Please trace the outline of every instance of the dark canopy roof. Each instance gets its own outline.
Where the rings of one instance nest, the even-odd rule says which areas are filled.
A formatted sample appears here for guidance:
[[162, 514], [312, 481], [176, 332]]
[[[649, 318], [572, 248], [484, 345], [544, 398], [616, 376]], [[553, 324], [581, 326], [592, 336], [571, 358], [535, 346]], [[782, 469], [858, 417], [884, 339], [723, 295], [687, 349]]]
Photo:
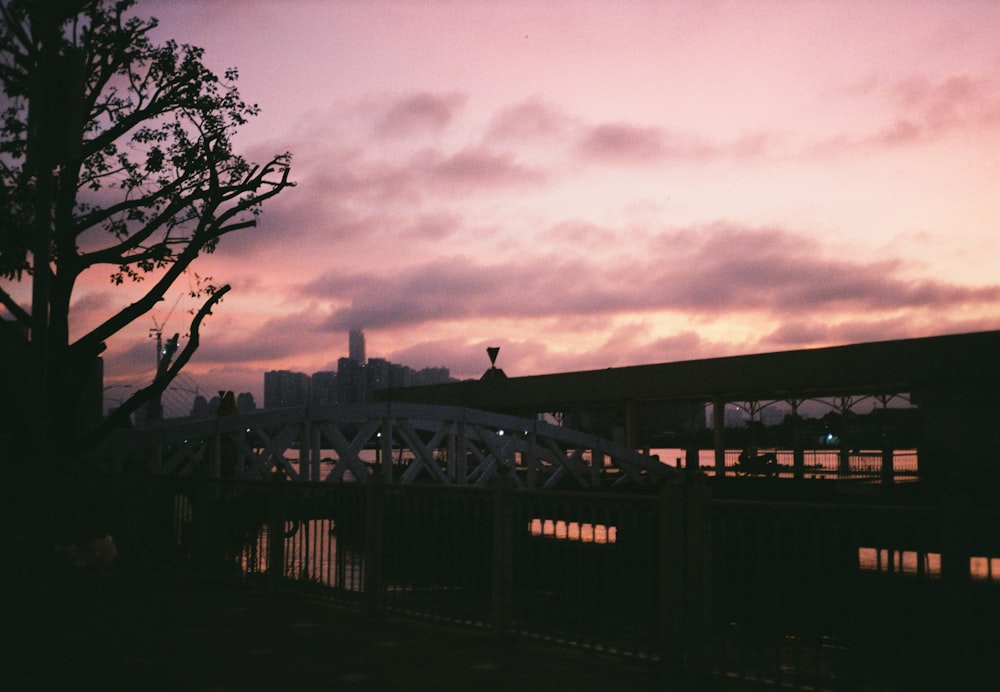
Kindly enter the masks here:
[[909, 393], [919, 397], [924, 391], [961, 389], [964, 394], [973, 392], [992, 397], [1000, 384], [1000, 331], [984, 332], [857, 344], [841, 346], [523, 377], [486, 381], [465, 381], [447, 384], [387, 390], [375, 393], [377, 400], [466, 406], [485, 410], [519, 412], [565, 411], [667, 401], [700, 400], [751, 401], [861, 394]]

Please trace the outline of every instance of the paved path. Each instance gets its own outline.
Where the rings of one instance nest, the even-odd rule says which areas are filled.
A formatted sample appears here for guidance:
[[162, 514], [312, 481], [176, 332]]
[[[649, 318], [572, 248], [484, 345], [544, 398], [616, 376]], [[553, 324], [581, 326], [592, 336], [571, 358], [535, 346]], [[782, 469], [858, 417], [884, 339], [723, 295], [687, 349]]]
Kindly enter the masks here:
[[70, 574], [26, 581], [6, 588], [0, 613], [7, 641], [2, 647], [1, 690], [187, 690], [207, 692], [257, 690], [343, 690], [347, 691], [448, 690], [533, 692], [647, 690], [677, 689], [664, 683], [653, 666], [516, 639], [500, 645], [486, 633], [387, 617], [373, 619], [328, 603], [287, 595], [267, 595], [255, 590], [174, 577]]

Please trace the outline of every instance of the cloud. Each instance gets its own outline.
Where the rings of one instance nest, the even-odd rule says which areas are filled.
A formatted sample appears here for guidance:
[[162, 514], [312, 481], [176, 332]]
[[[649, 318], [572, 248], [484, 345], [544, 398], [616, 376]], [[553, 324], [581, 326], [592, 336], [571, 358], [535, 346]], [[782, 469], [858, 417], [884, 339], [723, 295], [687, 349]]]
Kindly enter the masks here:
[[921, 76], [912, 76], [890, 82], [868, 81], [858, 88], [859, 95], [870, 93], [883, 99], [887, 105], [885, 121], [869, 134], [855, 135], [841, 134], [818, 142], [812, 150], [822, 155], [838, 155], [852, 150], [891, 149], [928, 143], [952, 136], [966, 137], [981, 132], [992, 132], [1000, 128], [1000, 79], [994, 76], [978, 78], [963, 73], [938, 79]]
[[743, 352], [740, 348], [751, 348], [742, 344], [711, 342], [689, 329], [667, 337], [651, 338], [646, 325], [632, 323], [613, 330], [604, 342], [593, 348], [574, 350], [557, 350], [539, 337], [479, 339], [428, 339], [388, 354], [391, 361], [407, 363], [414, 367], [430, 367], [447, 363], [453, 377], [477, 379], [490, 366], [485, 347], [496, 346], [501, 349], [496, 364], [512, 377], [547, 373], [566, 372], [704, 358]]
[[456, 113], [466, 102], [466, 96], [457, 93], [439, 94], [422, 92], [402, 97], [392, 105], [384, 116], [375, 126], [375, 131], [379, 136], [387, 138], [406, 138], [424, 134], [436, 134], [443, 130], [452, 120]]
[[543, 169], [520, 162], [514, 153], [476, 145], [465, 146], [453, 151], [442, 148], [426, 147], [414, 152], [379, 159], [379, 150], [339, 146], [334, 142], [319, 147], [312, 145], [307, 153], [295, 159], [293, 171], [299, 185], [284, 199], [275, 199], [265, 210], [265, 215], [276, 210], [293, 220], [307, 221], [312, 225], [317, 217], [334, 218], [346, 210], [361, 210], [365, 213], [390, 207], [411, 210], [423, 204], [440, 203], [457, 191], [472, 193], [500, 191], [544, 184], [548, 175]]
[[618, 240], [620, 235], [616, 230], [591, 222], [580, 220], [568, 220], [556, 224], [547, 230], [543, 234], [547, 240], [555, 242], [563, 246], [593, 251], [604, 251]]
[[231, 335], [216, 328], [213, 338], [205, 340], [199, 349], [197, 358], [200, 365], [215, 364], [280, 361], [303, 356], [310, 351], [308, 344], [317, 342], [303, 341], [310, 335], [321, 333], [321, 317], [315, 306], [307, 306], [298, 311], [266, 319], [249, 331]]
[[544, 182], [545, 176], [541, 170], [518, 164], [513, 154], [499, 153], [483, 148], [467, 148], [452, 155], [441, 157], [436, 154], [429, 154], [415, 158], [410, 167], [410, 171], [436, 188], [455, 189], [466, 191], [499, 187], [534, 185]]
[[949, 334], [955, 334], [994, 330], [998, 327], [996, 318], [966, 319], [955, 319], [944, 313], [922, 313], [870, 318], [865, 316], [853, 317], [833, 316], [828, 320], [821, 315], [789, 320], [760, 338], [757, 346], [766, 350], [790, 350], [822, 345], [859, 343]]
[[966, 286], [927, 279], [908, 279], [903, 263], [891, 260], [870, 261], [827, 257], [819, 244], [781, 229], [712, 224], [704, 227], [666, 231], [651, 239], [650, 245], [636, 256], [608, 252], [591, 257], [572, 257], [548, 254], [494, 261], [459, 255], [413, 263], [405, 274], [392, 276], [362, 272], [330, 272], [302, 286], [304, 296], [340, 296], [350, 304], [331, 311], [324, 327], [339, 331], [354, 325], [381, 328], [472, 318], [540, 318], [668, 311], [692, 315], [765, 314], [779, 317], [807, 312], [881, 311], [929, 309], [938, 311], [968, 305], [988, 305], [1000, 299], [1000, 285]]
[[1000, 127], [1000, 99], [996, 96], [1000, 85], [995, 77], [991, 79], [975, 78], [964, 75], [955, 75], [935, 81], [922, 77], [914, 77], [901, 81], [890, 87], [889, 92], [898, 109], [912, 114], [919, 124], [916, 129], [924, 135], [932, 137], [966, 129], [970, 127]]
[[657, 127], [642, 127], [620, 123], [598, 125], [585, 134], [578, 145], [581, 156], [589, 160], [618, 163], [647, 163], [662, 160], [666, 155], [665, 134]]
[[583, 131], [577, 144], [577, 156], [588, 162], [624, 165], [640, 165], [679, 162], [705, 163], [718, 160], [732, 160], [765, 159], [773, 156], [776, 151], [774, 134], [764, 132], [752, 133], [730, 141], [714, 142], [700, 134], [677, 132], [654, 126], [644, 126], [618, 122], [598, 124]]
[[563, 112], [555, 106], [536, 97], [521, 102], [500, 111], [494, 116], [486, 130], [486, 139], [492, 141], [534, 143], [544, 140], [558, 139], [573, 127], [575, 119]]

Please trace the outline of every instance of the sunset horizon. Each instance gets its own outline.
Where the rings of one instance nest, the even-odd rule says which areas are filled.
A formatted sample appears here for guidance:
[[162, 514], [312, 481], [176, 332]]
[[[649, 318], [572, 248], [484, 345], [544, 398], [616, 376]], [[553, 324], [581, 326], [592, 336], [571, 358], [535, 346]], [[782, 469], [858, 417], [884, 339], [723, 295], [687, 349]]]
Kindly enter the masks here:
[[[262, 111], [234, 137], [236, 151], [255, 163], [289, 150], [294, 188], [265, 204], [257, 227], [222, 238], [216, 252], [193, 263], [200, 280], [233, 287], [202, 327], [200, 347], [184, 371], [208, 395], [222, 389], [252, 392], [260, 406], [265, 371], [328, 372], [348, 351], [348, 329], [364, 330], [370, 355], [414, 368], [445, 367], [458, 379], [478, 378], [489, 366], [486, 347], [500, 347], [497, 365], [513, 377], [1000, 329], [1000, 256], [997, 252], [1000, 168], [1000, 51], [993, 36], [1000, 16], [997, 3], [569, 2], [551, 3], [367, 2], [139, 0], [134, 14], [159, 18], [153, 39], [200, 45], [213, 72], [238, 68], [240, 94]], [[187, 295], [199, 278], [181, 278], [157, 309], [107, 341], [105, 385], [135, 382], [155, 371], [154, 334], [185, 336], [196, 302]], [[87, 272], [78, 283], [70, 318], [76, 336], [145, 288], [112, 285], [110, 267]], [[31, 296], [28, 284], [9, 288], [19, 300]]]

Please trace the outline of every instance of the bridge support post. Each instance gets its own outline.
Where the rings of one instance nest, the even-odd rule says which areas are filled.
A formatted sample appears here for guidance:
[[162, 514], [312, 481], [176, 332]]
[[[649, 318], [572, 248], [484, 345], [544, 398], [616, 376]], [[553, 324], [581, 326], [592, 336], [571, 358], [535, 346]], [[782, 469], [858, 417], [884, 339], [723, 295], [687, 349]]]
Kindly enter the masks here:
[[508, 492], [509, 478], [507, 473], [498, 472], [494, 480], [493, 510], [491, 572], [492, 583], [491, 588], [492, 614], [494, 636], [504, 639], [510, 630], [512, 603], [512, 508], [509, 501]]
[[538, 489], [538, 468], [537, 435], [534, 427], [528, 432], [527, 443], [527, 450], [523, 457], [525, 468], [526, 466], [526, 484], [529, 489]]
[[709, 491], [703, 475], [697, 474], [685, 486], [685, 581], [685, 640], [684, 644], [686, 677], [692, 689], [701, 689], [707, 671], [708, 657], [707, 644], [710, 635], [711, 561], [711, 523], [709, 513]]
[[659, 598], [660, 656], [667, 674], [684, 678], [692, 689], [699, 689], [706, 674], [708, 659], [707, 644], [710, 632], [711, 576], [711, 527], [709, 514], [709, 494], [703, 475], [696, 474], [680, 480], [666, 483], [660, 493], [660, 518], [659, 561], [661, 578]]
[[624, 409], [625, 421], [625, 444], [629, 449], [634, 450], [638, 448], [636, 412], [635, 401], [628, 401]]
[[468, 460], [469, 456], [467, 434], [465, 421], [459, 420], [456, 424], [456, 484], [465, 486], [468, 482]]
[[975, 686], [970, 678], [976, 666], [970, 658], [969, 636], [975, 630], [970, 591], [971, 584], [970, 561], [971, 553], [968, 532], [970, 519], [969, 500], [964, 489], [953, 487], [946, 491], [943, 505], [943, 539], [941, 555], [941, 576], [943, 601], [942, 616], [942, 642], [946, 643], [940, 659], [945, 663], [941, 672], [941, 685], [946, 681], [957, 689], [971, 689]]
[[365, 610], [370, 613], [381, 612], [383, 605], [383, 567], [385, 486], [381, 475], [376, 472], [369, 476], [366, 489], [365, 535], [364, 598]]
[[850, 450], [842, 436], [841, 441], [841, 446], [838, 453], [838, 478], [841, 479], [847, 478], [851, 475], [850, 458], [851, 457]]
[[725, 458], [725, 401], [719, 397], [712, 401], [713, 421], [713, 441], [715, 456], [715, 475], [718, 477], [724, 477], [726, 473]]
[[267, 557], [267, 571], [270, 587], [275, 590], [279, 587], [284, 575], [284, 543], [285, 511], [283, 474], [276, 471], [270, 483], [268, 524]]
[[894, 451], [891, 446], [887, 443], [881, 451], [881, 464], [880, 468], [881, 482], [884, 485], [890, 485], [894, 483]]
[[684, 577], [684, 544], [683, 487], [680, 481], [667, 481], [659, 491], [659, 614], [660, 660], [667, 673], [676, 674], [683, 669]]
[[222, 474], [222, 448], [223, 444], [221, 432], [216, 431], [211, 440], [210, 456], [209, 463], [209, 477], [214, 478], [220, 478]]
[[388, 483], [393, 483], [393, 461], [392, 457], [393, 447], [393, 419], [388, 415], [383, 418], [381, 428], [381, 468], [375, 468], [375, 474], [380, 476], [382, 480]]
[[793, 477], [797, 480], [804, 480], [805, 474], [805, 458], [801, 432], [800, 429], [800, 419], [798, 411], [801, 400], [793, 399], [789, 401], [791, 408], [792, 437], [793, 451]]

